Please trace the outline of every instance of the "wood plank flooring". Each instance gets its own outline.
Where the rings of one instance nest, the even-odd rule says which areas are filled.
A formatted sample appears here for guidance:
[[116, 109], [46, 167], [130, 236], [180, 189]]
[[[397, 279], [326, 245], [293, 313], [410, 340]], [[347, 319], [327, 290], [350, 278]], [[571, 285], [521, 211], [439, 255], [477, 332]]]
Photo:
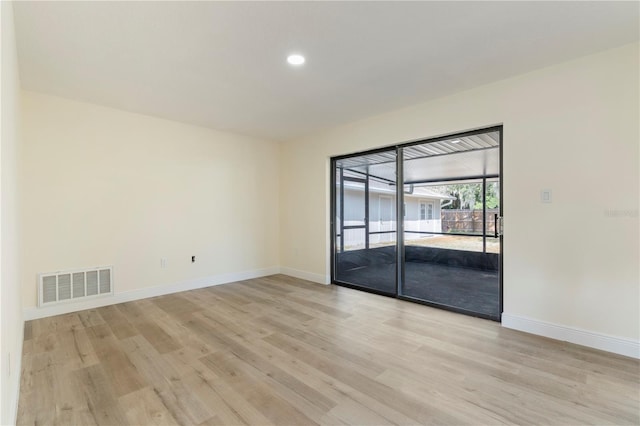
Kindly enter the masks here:
[[492, 322], [335, 286], [323, 286], [281, 275], [277, 275], [26, 322], [18, 424], [59, 425], [191, 425], [436, 424], [451, 425], [470, 424], [640, 424], [640, 363], [636, 360], [505, 329]]

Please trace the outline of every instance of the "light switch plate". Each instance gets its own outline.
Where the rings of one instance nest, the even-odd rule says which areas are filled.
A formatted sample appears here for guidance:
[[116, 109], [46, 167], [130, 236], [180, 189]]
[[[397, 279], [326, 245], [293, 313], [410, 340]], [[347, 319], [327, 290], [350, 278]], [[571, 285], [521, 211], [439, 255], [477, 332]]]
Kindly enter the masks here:
[[546, 190], [541, 190], [541, 202], [546, 203], [551, 203], [552, 201], [552, 191], [549, 189], [544, 189]]

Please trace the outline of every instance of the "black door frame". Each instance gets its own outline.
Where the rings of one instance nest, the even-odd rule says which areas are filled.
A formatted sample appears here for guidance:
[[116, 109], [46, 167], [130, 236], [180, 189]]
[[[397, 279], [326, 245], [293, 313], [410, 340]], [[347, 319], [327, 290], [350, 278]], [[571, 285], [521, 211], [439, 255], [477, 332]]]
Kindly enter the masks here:
[[[472, 316], [500, 322], [503, 309], [503, 273], [504, 245], [502, 232], [499, 233], [500, 250], [499, 257], [499, 317], [480, 313], [399, 294], [399, 287], [404, 278], [404, 187], [405, 183], [396, 183], [396, 272], [395, 293], [387, 292], [337, 280], [336, 275], [336, 217], [336, 164], [338, 160], [385, 152], [396, 152], [396, 177], [403, 177], [403, 148], [455, 138], [498, 131], [499, 137], [499, 216], [503, 217], [504, 202], [503, 191], [503, 147], [504, 131], [503, 124], [484, 128], [414, 141], [361, 152], [331, 157], [330, 196], [330, 230], [331, 234], [330, 243], [331, 256], [330, 257], [331, 283], [337, 285], [417, 303]], [[365, 190], [366, 222], [368, 231], [368, 214], [369, 194]], [[450, 180], [467, 180], [473, 177], [463, 177]], [[344, 209], [344, 199], [341, 198], [340, 208]], [[487, 180], [488, 175], [475, 177]], [[341, 244], [344, 244], [343, 232], [341, 232]], [[368, 234], [365, 238], [367, 249], [369, 238]], [[339, 230], [345, 230], [342, 222]], [[365, 179], [368, 187], [368, 173]], [[343, 213], [340, 221], [344, 221]], [[487, 234], [485, 228], [482, 235]]]

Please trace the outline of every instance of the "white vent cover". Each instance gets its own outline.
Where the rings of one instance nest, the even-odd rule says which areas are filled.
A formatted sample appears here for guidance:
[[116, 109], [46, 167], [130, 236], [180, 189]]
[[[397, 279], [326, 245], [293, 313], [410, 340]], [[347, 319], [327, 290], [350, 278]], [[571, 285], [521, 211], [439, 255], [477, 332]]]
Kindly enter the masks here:
[[113, 294], [113, 266], [106, 266], [104, 267], [98, 267], [39, 274], [39, 306], [47, 306], [59, 303]]

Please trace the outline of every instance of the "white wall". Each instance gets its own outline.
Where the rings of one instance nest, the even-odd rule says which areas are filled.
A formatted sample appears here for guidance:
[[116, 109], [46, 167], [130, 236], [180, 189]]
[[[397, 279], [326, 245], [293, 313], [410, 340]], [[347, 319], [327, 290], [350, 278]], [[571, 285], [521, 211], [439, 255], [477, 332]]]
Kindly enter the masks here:
[[[21, 275], [23, 306], [32, 308], [37, 302], [36, 279], [37, 273], [99, 265], [113, 265], [115, 295], [137, 290], [224, 276], [279, 266], [279, 146], [275, 143], [40, 94], [23, 92], [24, 141], [23, 210], [23, 261]], [[160, 258], [167, 258], [168, 266], [161, 269]], [[191, 263], [191, 255], [196, 255], [196, 263]]]
[[18, 176], [20, 128], [20, 88], [13, 22], [12, 2], [2, 1], [0, 7], [1, 21], [1, 62], [0, 95], [1, 99], [0, 192], [0, 348], [0, 424], [10, 424], [15, 422], [20, 374], [20, 365], [23, 330], [22, 312], [20, 308], [19, 265], [19, 251]]
[[[281, 257], [283, 267], [326, 279], [329, 273], [329, 157], [424, 138], [504, 123], [504, 212], [505, 216], [504, 259], [504, 312], [514, 318], [549, 323], [572, 330], [622, 338], [619, 342], [636, 345], [639, 337], [638, 204], [639, 110], [639, 45], [635, 43], [408, 108], [377, 116], [286, 144], [282, 148], [281, 205]], [[553, 203], [540, 203], [541, 189], [553, 190]]]
[[[434, 232], [442, 232], [440, 212], [440, 199], [436, 199], [424, 197], [412, 197], [405, 195], [405, 221], [404, 226], [405, 231], [411, 231]], [[420, 207], [421, 203], [427, 204], [426, 209], [430, 203], [432, 206], [432, 215], [433, 219], [427, 219], [421, 220], [420, 215], [421, 211]], [[425, 237], [424, 234], [409, 233], [405, 236], [405, 240], [418, 239]], [[424, 212], [428, 216], [428, 209]]]
[[[404, 240], [422, 239], [425, 235], [406, 231], [441, 232], [440, 207], [440, 199], [418, 198], [410, 198], [405, 196], [405, 216], [404, 220], [405, 232]], [[369, 232], [396, 230], [395, 211], [395, 196], [372, 193], [370, 197], [369, 226]], [[364, 192], [346, 189], [344, 193], [344, 202], [345, 226], [354, 226], [363, 225], [364, 209]], [[365, 229], [344, 229], [344, 243], [347, 250], [363, 249], [365, 245]], [[383, 242], [392, 242], [396, 240], [396, 233], [374, 234], [369, 237], [371, 245]], [[431, 203], [434, 207], [433, 214], [434, 220], [420, 220], [420, 202]], [[388, 220], [381, 221], [381, 211], [382, 199], [387, 199]], [[339, 216], [336, 221], [339, 222]]]

